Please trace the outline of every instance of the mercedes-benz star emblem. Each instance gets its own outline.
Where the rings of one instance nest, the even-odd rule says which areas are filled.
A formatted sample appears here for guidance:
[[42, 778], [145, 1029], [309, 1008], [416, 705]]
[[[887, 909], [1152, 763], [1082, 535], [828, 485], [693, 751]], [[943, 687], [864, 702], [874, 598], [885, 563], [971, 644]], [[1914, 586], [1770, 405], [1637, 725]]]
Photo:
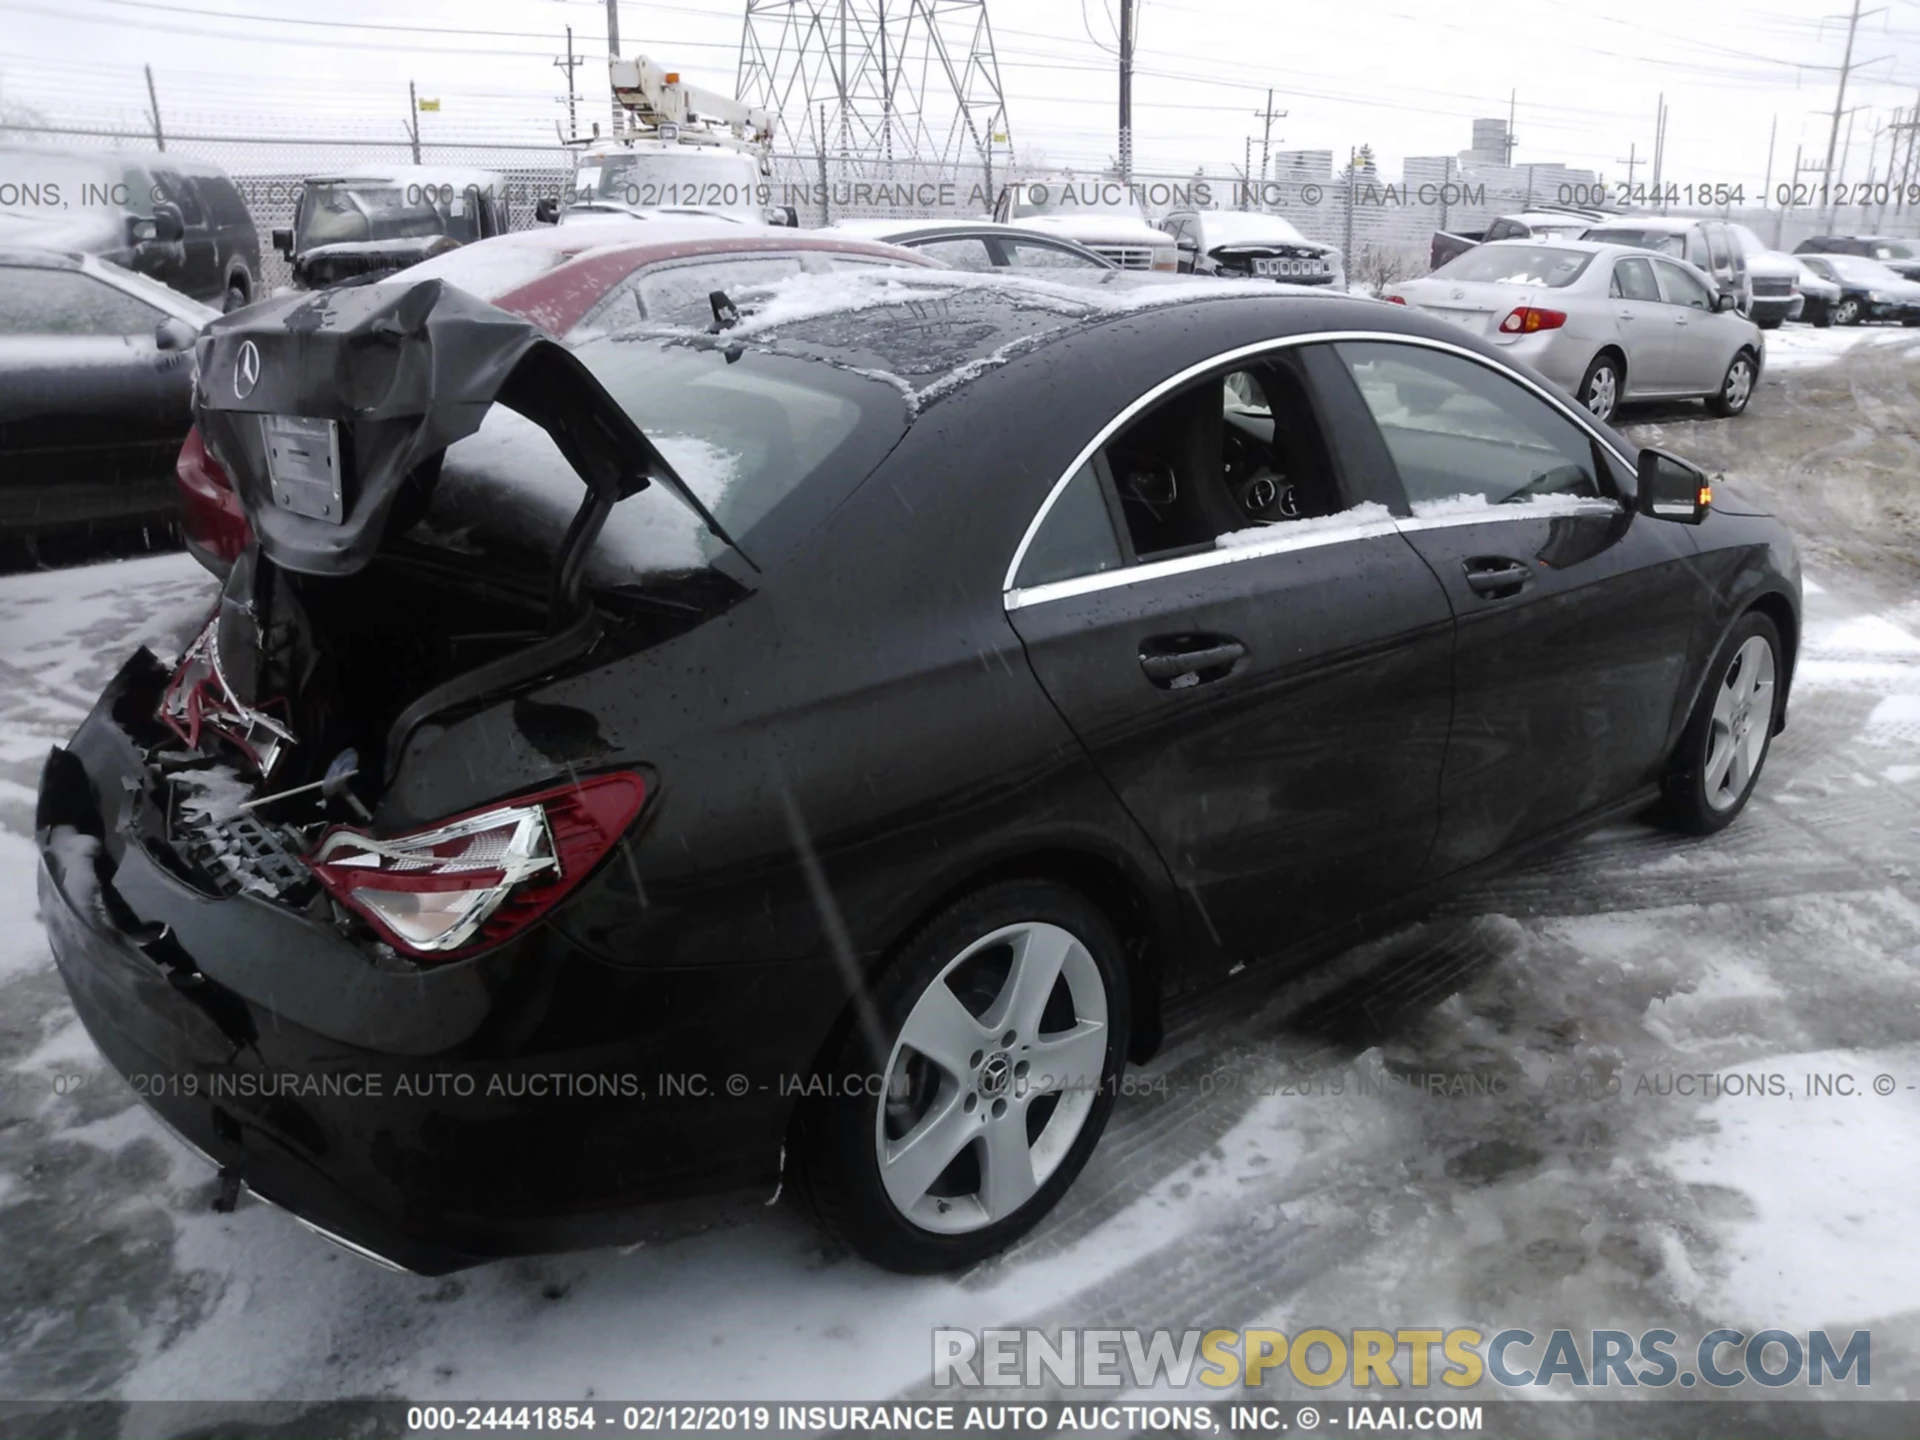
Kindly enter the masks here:
[[249, 339], [241, 347], [235, 363], [233, 385], [236, 398], [245, 399], [252, 393], [260, 377], [261, 361], [257, 346]]

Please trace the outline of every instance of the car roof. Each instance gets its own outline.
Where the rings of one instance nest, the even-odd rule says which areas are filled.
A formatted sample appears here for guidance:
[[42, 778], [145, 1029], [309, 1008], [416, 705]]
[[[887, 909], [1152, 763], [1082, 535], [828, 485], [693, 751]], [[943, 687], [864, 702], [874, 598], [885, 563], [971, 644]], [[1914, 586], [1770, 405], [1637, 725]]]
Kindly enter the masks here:
[[1620, 215], [1596, 222], [1590, 228], [1616, 228], [1683, 233], [1694, 227], [1708, 222], [1712, 217], [1688, 217]]
[[1228, 211], [1204, 209], [1176, 212], [1198, 216], [1209, 238], [1252, 240], [1273, 237], [1296, 243], [1306, 239], [1292, 222], [1285, 217], [1254, 211]]
[[[682, 232], [675, 238], [604, 243], [574, 255], [559, 254], [543, 272], [484, 298], [561, 336], [574, 327], [620, 281], [648, 266], [679, 260], [717, 260], [799, 252], [861, 256], [916, 270], [944, 270], [937, 262], [912, 250], [864, 239], [774, 229], [726, 234]], [[461, 284], [456, 273], [448, 283]]]
[[744, 313], [740, 323], [718, 334], [645, 324], [622, 330], [620, 341], [630, 342], [655, 336], [670, 343], [753, 348], [826, 362], [895, 383], [920, 407], [952, 394], [983, 374], [1099, 325], [1136, 320], [1154, 326], [1217, 323], [1237, 336], [1251, 322], [1267, 337], [1364, 329], [1444, 336], [1446, 323], [1372, 299], [1285, 286], [1251, 287], [1239, 280], [1188, 280], [1175, 284], [1106, 291], [1025, 274], [993, 274], [943, 269], [911, 271], [860, 270], [800, 276], [734, 294]]
[[305, 177], [305, 182], [311, 184], [329, 184], [371, 181], [395, 184], [426, 185], [464, 190], [469, 186], [498, 188], [503, 182], [499, 173], [477, 168], [448, 166], [368, 164]]
[[49, 250], [27, 247], [0, 247], [0, 266], [15, 268], [27, 268], [77, 270], [83, 268], [83, 257], [78, 253]]

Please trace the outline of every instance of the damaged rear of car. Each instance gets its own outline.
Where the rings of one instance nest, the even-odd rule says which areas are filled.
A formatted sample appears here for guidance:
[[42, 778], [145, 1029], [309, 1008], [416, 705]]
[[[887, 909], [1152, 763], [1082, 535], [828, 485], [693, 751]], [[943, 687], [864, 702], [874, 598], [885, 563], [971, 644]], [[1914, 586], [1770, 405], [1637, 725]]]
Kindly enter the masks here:
[[217, 325], [200, 344], [196, 421], [207, 448], [232, 479], [255, 539], [231, 570], [212, 616], [171, 668], [143, 649], [126, 663], [70, 744], [49, 756], [40, 792], [41, 902], [59, 966], [94, 1042], [172, 1128], [221, 1167], [228, 1203], [243, 1185], [354, 1250], [429, 1274], [499, 1255], [625, 1240], [712, 1222], [730, 1199], [763, 1204], [777, 1187], [783, 1109], [751, 1098], [718, 1110], [695, 1097], [647, 1099], [661, 1074], [809, 1062], [726, 1018], [738, 985], [806, 1010], [841, 1003], [807, 964], [687, 972], [660, 946], [630, 917], [647, 892], [630, 850], [666, 783], [649, 760], [648, 734], [709, 663], [701, 648], [761, 583], [761, 570], [720, 516], [771, 557], [878, 462], [906, 424], [893, 390], [831, 369], [680, 340], [568, 351], [530, 324], [431, 279], [280, 298]]

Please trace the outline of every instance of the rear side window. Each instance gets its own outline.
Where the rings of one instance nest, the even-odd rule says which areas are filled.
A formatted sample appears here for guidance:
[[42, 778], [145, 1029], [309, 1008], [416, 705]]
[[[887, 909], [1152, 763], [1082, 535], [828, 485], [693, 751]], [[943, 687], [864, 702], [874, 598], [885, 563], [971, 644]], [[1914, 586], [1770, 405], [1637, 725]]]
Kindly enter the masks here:
[[612, 332], [644, 322], [707, 329], [713, 322], [711, 295], [717, 290], [735, 298], [748, 287], [768, 284], [801, 274], [804, 265], [796, 255], [694, 261], [637, 272], [613, 287], [578, 324], [569, 336], [576, 340], [600, 332]]
[[957, 269], [975, 272], [986, 272], [995, 268], [984, 241], [978, 238], [956, 238], [934, 241], [914, 247], [922, 254]]
[[1616, 297], [1661, 303], [1662, 297], [1654, 277], [1651, 262], [1637, 257], [1616, 261], [1610, 294]]
[[149, 339], [165, 313], [82, 272], [18, 267], [0, 268], [0, 335], [139, 337]]
[[1487, 367], [1455, 355], [1416, 346], [1385, 343], [1340, 343], [1334, 347], [1350, 370], [1392, 456], [1415, 517], [1481, 504], [1502, 504], [1548, 495], [1606, 498], [1596, 476], [1595, 451], [1588, 433], [1533, 393]]
[[1040, 270], [1097, 270], [1106, 268], [1084, 255], [1043, 243], [1021, 240], [1001, 240], [1001, 245], [1008, 258], [1010, 268], [1023, 271]]
[[1016, 587], [1025, 588], [1120, 568], [1124, 559], [1094, 465], [1091, 461], [1081, 466], [1053, 504], [1025, 554], [1015, 580]]

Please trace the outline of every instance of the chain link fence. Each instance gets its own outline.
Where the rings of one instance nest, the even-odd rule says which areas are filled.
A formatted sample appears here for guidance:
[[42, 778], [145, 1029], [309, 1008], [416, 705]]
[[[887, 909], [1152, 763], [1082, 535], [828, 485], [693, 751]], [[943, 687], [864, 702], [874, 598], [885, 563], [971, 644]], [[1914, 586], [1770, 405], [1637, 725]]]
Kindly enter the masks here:
[[[1478, 232], [1503, 213], [1584, 203], [1605, 192], [1594, 174], [1561, 166], [1466, 164], [1450, 157], [1410, 158], [1396, 180], [1362, 167], [1350, 177], [1331, 151], [1296, 153], [1249, 180], [1236, 168], [1135, 172], [1125, 184], [1100, 171], [1073, 176], [1008, 163], [959, 165], [907, 160], [857, 161], [835, 156], [781, 154], [770, 161], [768, 203], [792, 207], [801, 226], [817, 227], [851, 219], [984, 218], [1006, 185], [1044, 186], [1057, 196], [1067, 189], [1102, 202], [1133, 200], [1155, 221], [1174, 209], [1254, 210], [1282, 216], [1309, 239], [1341, 248], [1352, 285], [1369, 288], [1425, 273], [1434, 231]], [[572, 172], [574, 154], [561, 144], [451, 144], [338, 137], [168, 135], [165, 153], [217, 165], [235, 180], [261, 234], [265, 285], [285, 284], [287, 265], [268, 243], [272, 229], [290, 227], [303, 179], [353, 167], [419, 164], [482, 170], [495, 175], [511, 229], [531, 228], [536, 200], [564, 194]], [[1833, 232], [1920, 236], [1920, 207], [1897, 189], [1864, 206], [1675, 206], [1666, 213], [1714, 215], [1748, 224], [1765, 242], [1788, 252], [1807, 236]], [[114, 128], [18, 128], [0, 141], [153, 155], [153, 136]]]

